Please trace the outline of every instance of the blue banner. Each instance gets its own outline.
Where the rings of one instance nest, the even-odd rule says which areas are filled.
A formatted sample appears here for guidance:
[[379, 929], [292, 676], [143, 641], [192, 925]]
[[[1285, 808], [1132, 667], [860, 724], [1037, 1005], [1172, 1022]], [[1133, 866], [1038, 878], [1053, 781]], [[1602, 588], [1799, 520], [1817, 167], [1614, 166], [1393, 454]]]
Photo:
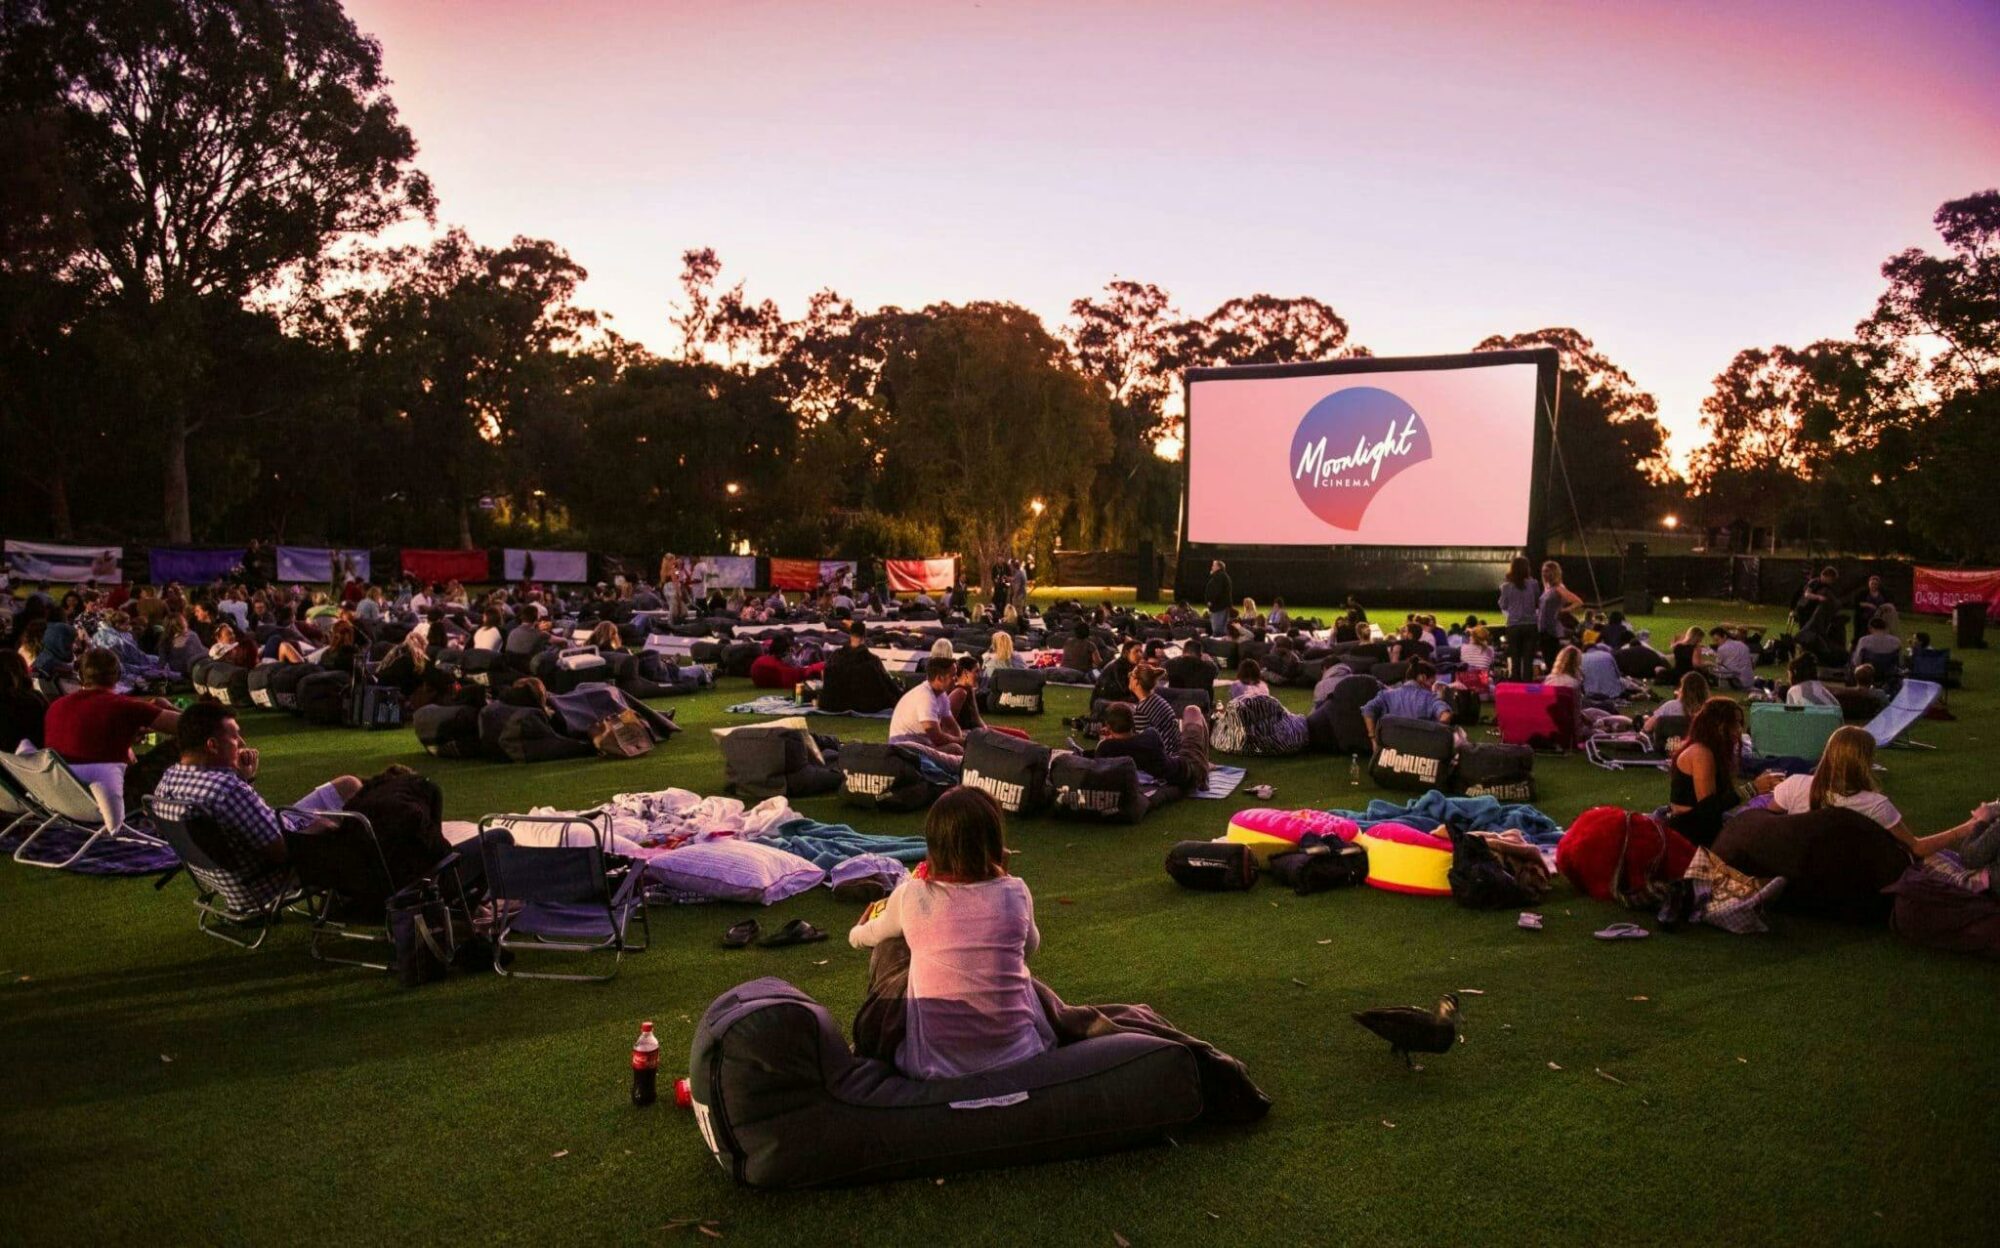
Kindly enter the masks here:
[[352, 549], [342, 550], [314, 547], [278, 546], [276, 550], [277, 580], [283, 583], [344, 583], [348, 576], [365, 581], [370, 579], [370, 556], [368, 550]]

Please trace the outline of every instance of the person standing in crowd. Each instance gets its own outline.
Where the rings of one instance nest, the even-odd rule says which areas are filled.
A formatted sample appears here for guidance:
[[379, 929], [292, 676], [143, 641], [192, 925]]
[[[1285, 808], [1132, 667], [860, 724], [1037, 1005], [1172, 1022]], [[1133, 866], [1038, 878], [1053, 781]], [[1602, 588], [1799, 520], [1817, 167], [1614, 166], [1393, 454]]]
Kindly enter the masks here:
[[1857, 644], [1868, 634], [1870, 622], [1886, 608], [1893, 608], [1893, 604], [1883, 588], [1883, 581], [1881, 575], [1871, 575], [1867, 578], [1866, 587], [1854, 604], [1852, 620], [1852, 643]]
[[1562, 624], [1563, 613], [1581, 605], [1582, 600], [1564, 585], [1562, 568], [1555, 560], [1544, 561], [1541, 569], [1542, 591], [1536, 614], [1536, 622], [1542, 659], [1550, 663], [1566, 642]]
[[1534, 677], [1534, 661], [1538, 632], [1538, 615], [1542, 594], [1541, 585], [1533, 578], [1530, 561], [1523, 555], [1514, 558], [1500, 588], [1499, 605], [1505, 620], [1504, 640], [1509, 678], [1517, 682], [1531, 682]]
[[1228, 636], [1231, 610], [1234, 595], [1232, 582], [1223, 560], [1213, 560], [1204, 595], [1209, 614], [1210, 632], [1217, 637]]
[[1025, 566], [1019, 559], [1012, 561], [1010, 577], [1010, 598], [1020, 615], [1025, 618], [1028, 612], [1029, 600], [1028, 596], [1029, 584], [1028, 576]]

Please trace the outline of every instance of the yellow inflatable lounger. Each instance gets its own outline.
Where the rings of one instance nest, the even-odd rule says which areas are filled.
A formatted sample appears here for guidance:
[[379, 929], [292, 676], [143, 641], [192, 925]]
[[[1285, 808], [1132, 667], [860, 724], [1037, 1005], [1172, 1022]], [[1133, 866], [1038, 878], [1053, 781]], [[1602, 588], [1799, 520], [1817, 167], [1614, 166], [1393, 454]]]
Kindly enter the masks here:
[[1368, 884], [1382, 890], [1420, 896], [1450, 896], [1448, 874], [1452, 859], [1452, 847], [1448, 836], [1424, 832], [1400, 823], [1384, 822], [1360, 832], [1354, 841], [1368, 850]]

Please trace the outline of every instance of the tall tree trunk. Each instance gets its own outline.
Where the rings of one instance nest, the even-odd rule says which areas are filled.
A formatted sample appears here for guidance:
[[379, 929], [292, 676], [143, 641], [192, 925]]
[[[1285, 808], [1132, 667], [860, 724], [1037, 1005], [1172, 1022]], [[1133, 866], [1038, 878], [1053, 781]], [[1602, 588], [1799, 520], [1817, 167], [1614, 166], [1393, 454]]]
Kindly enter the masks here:
[[168, 541], [186, 544], [191, 541], [191, 515], [186, 451], [188, 431], [185, 409], [177, 402], [170, 402], [165, 422], [164, 472], [165, 476], [165, 518]]
[[60, 540], [72, 537], [73, 527], [66, 478], [58, 471], [48, 476], [46, 488], [52, 535]]

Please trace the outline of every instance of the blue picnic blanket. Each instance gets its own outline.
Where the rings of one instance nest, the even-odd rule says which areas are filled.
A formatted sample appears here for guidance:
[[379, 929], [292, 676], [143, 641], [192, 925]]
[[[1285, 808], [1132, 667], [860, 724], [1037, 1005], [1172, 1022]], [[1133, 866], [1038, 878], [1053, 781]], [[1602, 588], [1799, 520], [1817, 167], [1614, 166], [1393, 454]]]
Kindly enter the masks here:
[[822, 869], [828, 869], [843, 861], [866, 854], [879, 854], [909, 864], [921, 862], [927, 857], [927, 842], [923, 836], [892, 836], [860, 833], [847, 824], [824, 824], [804, 816], [781, 824], [759, 840], [806, 859]]
[[[96, 845], [89, 854], [69, 866], [68, 870], [88, 875], [155, 875], [179, 864], [179, 858], [171, 848], [126, 840], [112, 841], [107, 838]], [[82, 845], [89, 833], [72, 825], [60, 824], [50, 828], [39, 837], [28, 855], [29, 860], [56, 862], [66, 858]], [[0, 854], [11, 854], [28, 835], [24, 827], [0, 839]]]
[[1331, 813], [1352, 819], [1363, 828], [1386, 822], [1397, 822], [1428, 832], [1441, 825], [1457, 830], [1491, 832], [1520, 831], [1531, 844], [1553, 847], [1561, 838], [1562, 830], [1554, 821], [1530, 804], [1504, 803], [1490, 796], [1449, 796], [1432, 789], [1404, 805], [1377, 798], [1363, 811], [1335, 810]]
[[885, 719], [893, 717], [893, 709], [874, 712], [848, 711], [824, 711], [814, 703], [775, 693], [760, 696], [748, 702], [730, 705], [724, 708], [727, 714], [761, 716], [829, 715]]

